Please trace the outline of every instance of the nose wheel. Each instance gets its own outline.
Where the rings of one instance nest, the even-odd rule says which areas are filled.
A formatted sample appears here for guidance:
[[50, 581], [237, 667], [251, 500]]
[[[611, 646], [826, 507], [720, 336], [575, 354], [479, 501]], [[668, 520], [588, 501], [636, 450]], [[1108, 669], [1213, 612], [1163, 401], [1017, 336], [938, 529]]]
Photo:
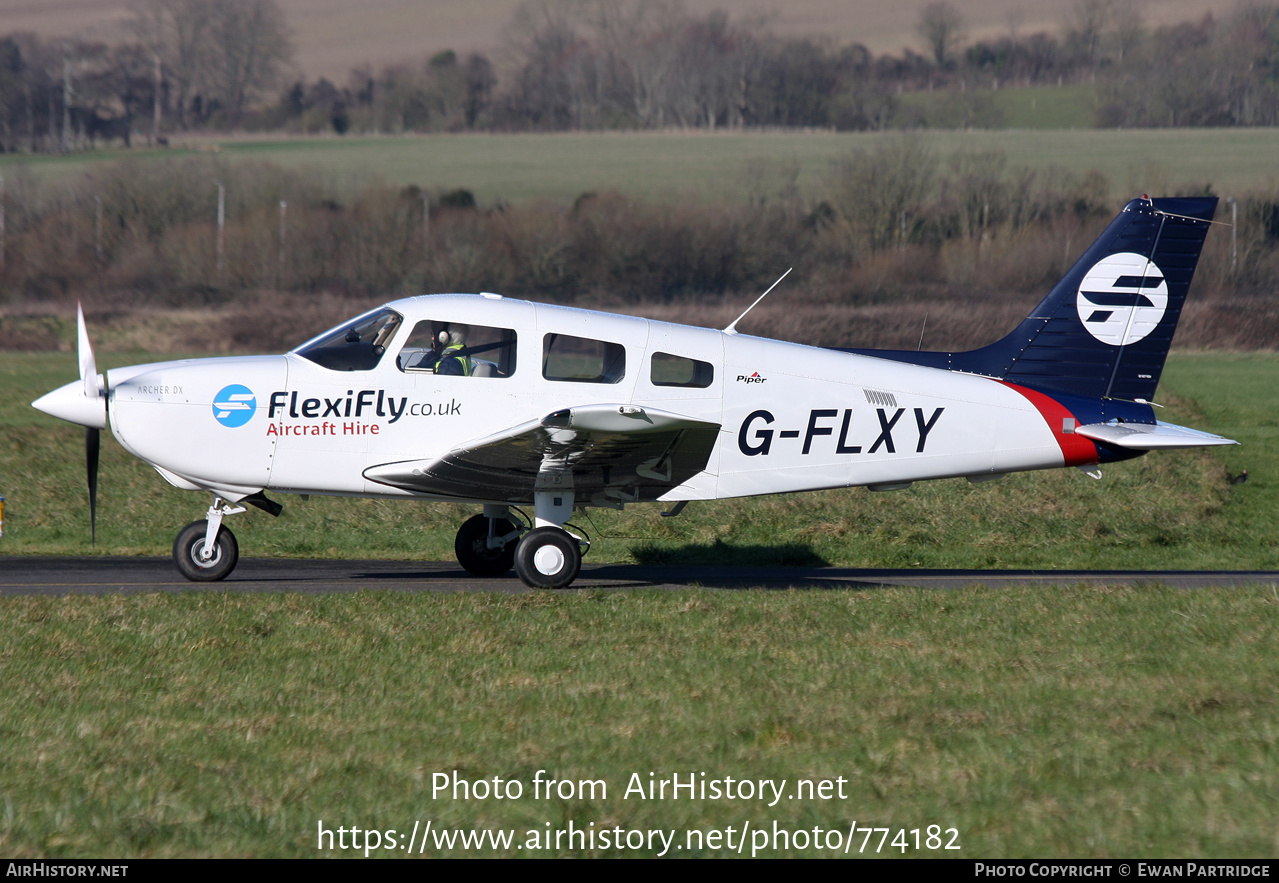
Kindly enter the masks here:
[[218, 526], [212, 546], [207, 545], [209, 524], [205, 519], [188, 524], [178, 535], [173, 546], [173, 555], [176, 566], [184, 577], [193, 581], [216, 581], [225, 578], [234, 568], [238, 560], [238, 544], [230, 529]]
[[[222, 526], [223, 517], [245, 512], [245, 507], [227, 505], [220, 496], [216, 496], [208, 510], [206, 519], [193, 522], [182, 529], [175, 540], [173, 548], [173, 557], [178, 570], [185, 578], [195, 581], [216, 581], [225, 578], [235, 567], [238, 560], [238, 543], [230, 530]], [[277, 516], [282, 507], [267, 499], [260, 493], [245, 500]]]
[[579, 573], [582, 557], [578, 540], [559, 527], [546, 526], [533, 529], [520, 540], [515, 550], [514, 565], [519, 578], [530, 588], [564, 588], [571, 584]]

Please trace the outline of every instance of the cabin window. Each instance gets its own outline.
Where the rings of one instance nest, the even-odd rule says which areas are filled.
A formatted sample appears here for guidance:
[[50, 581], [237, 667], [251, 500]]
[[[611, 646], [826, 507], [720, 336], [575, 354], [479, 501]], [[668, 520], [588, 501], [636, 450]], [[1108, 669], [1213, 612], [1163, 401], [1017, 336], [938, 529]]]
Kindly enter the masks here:
[[621, 344], [560, 334], [551, 333], [544, 336], [542, 373], [545, 380], [613, 384], [620, 382], [625, 374], [625, 349]]
[[512, 377], [516, 367], [516, 332], [510, 329], [435, 320], [424, 320], [417, 323], [401, 351], [397, 361], [401, 371], [408, 373], [494, 378]]
[[707, 388], [713, 384], [714, 370], [710, 363], [685, 357], [657, 352], [652, 356], [650, 368], [650, 378], [652, 385], [660, 387]]
[[400, 314], [388, 309], [365, 315], [333, 330], [298, 349], [298, 354], [324, 367], [338, 371], [361, 371], [376, 368], [402, 321]]

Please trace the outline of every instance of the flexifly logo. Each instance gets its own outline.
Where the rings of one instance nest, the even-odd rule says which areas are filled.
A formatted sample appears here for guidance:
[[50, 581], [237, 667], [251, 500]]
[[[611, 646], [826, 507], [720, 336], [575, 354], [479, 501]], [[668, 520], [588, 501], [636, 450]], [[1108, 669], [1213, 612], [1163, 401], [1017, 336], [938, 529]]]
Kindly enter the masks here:
[[1163, 271], [1145, 256], [1127, 252], [1110, 255], [1097, 262], [1086, 274], [1079, 288], [1076, 307], [1080, 320], [1091, 335], [1100, 341], [1112, 346], [1124, 346], [1142, 340], [1155, 330], [1165, 315], [1168, 301], [1168, 288]]
[[255, 414], [256, 398], [251, 390], [241, 384], [232, 384], [225, 387], [215, 395], [212, 405], [213, 414], [218, 423], [231, 428], [241, 427], [248, 423]]
[[386, 395], [385, 389], [372, 390], [348, 391], [345, 397], [331, 398], [300, 398], [298, 392], [275, 391], [271, 394], [267, 418], [286, 417], [295, 419], [360, 418], [368, 416], [390, 417], [389, 423], [396, 423], [407, 409], [407, 397], [394, 397]]
[[752, 384], [756, 383], [763, 384], [768, 378], [762, 377], [757, 371], [749, 375], [739, 375], [735, 378], [737, 382], [743, 382], [747, 384]]

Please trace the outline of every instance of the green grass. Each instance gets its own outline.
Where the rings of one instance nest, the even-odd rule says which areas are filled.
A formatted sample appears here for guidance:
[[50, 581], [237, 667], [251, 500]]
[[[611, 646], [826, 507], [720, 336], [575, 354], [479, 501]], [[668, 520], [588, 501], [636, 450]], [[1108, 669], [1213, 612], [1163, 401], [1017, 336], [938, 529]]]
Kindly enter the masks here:
[[1001, 114], [1003, 125], [1011, 129], [1087, 129], [1093, 127], [1097, 103], [1096, 87], [1085, 85], [1071, 85], [1058, 87], [1006, 88], [992, 91], [989, 97]]
[[[24, 856], [316, 856], [317, 825], [397, 830], [401, 843], [415, 820], [435, 827], [546, 832], [546, 826], [677, 830], [751, 826], [957, 828], [962, 857], [1273, 857], [1279, 854], [1279, 595], [1275, 586], [1199, 591], [1062, 585], [990, 591], [644, 591], [488, 594], [229, 595], [208, 587], [181, 594], [0, 598], [0, 854]], [[1111, 467], [1100, 483], [1072, 470], [1021, 476], [983, 487], [940, 481], [898, 494], [847, 492], [691, 505], [679, 519], [658, 519], [650, 506], [602, 521], [612, 532], [643, 537], [597, 541], [592, 559], [697, 560], [985, 567], [1275, 567], [1276, 354], [1173, 356], [1161, 391], [1167, 418], [1238, 437], [1246, 445], [1213, 453], [1171, 453]], [[88, 553], [79, 432], [31, 410], [25, 402], [75, 375], [70, 354], [0, 354], [0, 491], [10, 500], [0, 552]], [[235, 524], [244, 554], [445, 558], [463, 507], [291, 498], [280, 521], [253, 511]], [[177, 527], [200, 514], [205, 498], [176, 491], [105, 439], [98, 554], [165, 554]], [[631, 773], [786, 780], [845, 779], [843, 800], [623, 800]], [[432, 793], [433, 774], [456, 772], [465, 779], [518, 779], [527, 791], [520, 800], [453, 799]], [[534, 799], [530, 790], [538, 769], [558, 779], [603, 779], [608, 796]], [[137, 354], [100, 354], [100, 366], [143, 361]], [[1225, 476], [1247, 466], [1251, 480], [1231, 486]]]
[[[961, 857], [1273, 857], [1279, 780], [1279, 597], [1272, 586], [1221, 592], [1057, 587], [990, 591], [537, 593], [518, 596], [402, 594], [231, 596], [213, 591], [174, 595], [5, 599], [0, 605], [0, 851], [9, 856], [315, 856], [318, 824], [409, 832], [414, 820], [446, 828], [537, 830], [567, 826], [634, 829], [781, 828], [957, 828]], [[633, 772], [645, 783], [650, 772], [724, 778], [845, 779], [845, 799], [640, 800], [622, 797]], [[520, 781], [527, 792], [518, 800], [455, 799], [432, 791], [435, 773]], [[607, 796], [533, 799], [531, 782], [539, 769], [556, 779], [605, 781]], [[560, 848], [543, 854], [617, 854]]]
[[963, 108], [981, 109], [976, 119], [996, 120], [1000, 129], [1035, 130], [1093, 129], [1097, 105], [1097, 89], [1086, 84], [1057, 87], [1047, 86], [1025, 88], [971, 89], [964, 92], [949, 89], [931, 92], [914, 92], [901, 96], [899, 118], [911, 117], [925, 121], [930, 128], [961, 128], [971, 117]]
[[[521, 203], [540, 198], [570, 201], [585, 192], [612, 190], [650, 199], [741, 200], [753, 194], [776, 198], [781, 168], [798, 165], [800, 190], [807, 198], [820, 198], [832, 162], [857, 148], [867, 148], [897, 133], [749, 132], [694, 133], [644, 132], [495, 135], [458, 135], [288, 140], [225, 140], [218, 155], [185, 150], [131, 152], [140, 160], [198, 154], [214, 162], [268, 161], [287, 168], [312, 168], [346, 189], [376, 177], [397, 186], [413, 184], [436, 190], [468, 188], [485, 204], [500, 200]], [[1029, 130], [970, 131], [929, 131], [921, 135], [943, 158], [956, 151], [1004, 150], [1011, 166], [1059, 167], [1077, 174], [1098, 168], [1121, 196], [1142, 187], [1208, 183], [1223, 195], [1274, 183], [1274, 158], [1279, 152], [1279, 129]], [[0, 160], [0, 173], [9, 178], [22, 170], [52, 180], [68, 180], [101, 162], [120, 160], [124, 151], [64, 157], [6, 157]], [[1008, 111], [1015, 120], [1023, 113], [1014, 107]]]
[[[1275, 354], [1173, 356], [1159, 395], [1169, 404], [1161, 418], [1238, 438], [1242, 448], [1156, 453], [1105, 468], [1101, 482], [1072, 469], [1010, 476], [1002, 481], [974, 486], [962, 480], [921, 483], [908, 491], [876, 494], [860, 489], [691, 504], [678, 519], [659, 519], [656, 506], [635, 506], [620, 514], [600, 509], [575, 520], [596, 540], [587, 561], [699, 563], [820, 564], [860, 567], [1234, 569], [1279, 568], [1279, 529], [1273, 503], [1279, 460], [1276, 387], [1279, 359]], [[103, 434], [97, 547], [90, 547], [83, 465], [83, 431], [29, 408], [29, 401], [76, 376], [72, 354], [0, 354], [0, 491], [7, 499], [1, 554], [167, 555], [177, 530], [204, 513], [206, 497], [177, 490]], [[276, 520], [254, 509], [229, 521], [245, 556], [450, 560], [455, 529], [473, 510], [448, 504], [285, 496], [285, 514]], [[146, 353], [100, 355], [100, 367], [151, 361]], [[1248, 483], [1231, 486], [1227, 478], [1248, 468]]]

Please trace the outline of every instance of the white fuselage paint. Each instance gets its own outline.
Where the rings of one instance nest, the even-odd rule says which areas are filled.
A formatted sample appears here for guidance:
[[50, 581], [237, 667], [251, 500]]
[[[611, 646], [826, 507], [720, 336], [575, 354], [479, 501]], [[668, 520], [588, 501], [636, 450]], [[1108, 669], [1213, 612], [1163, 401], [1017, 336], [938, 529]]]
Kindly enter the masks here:
[[[661, 497], [665, 500], [697, 500], [1000, 473], [1062, 466], [1064, 456], [1051, 428], [1025, 396], [995, 380], [784, 342], [611, 314], [476, 295], [433, 295], [388, 304], [405, 317], [376, 369], [334, 372], [298, 355], [205, 359], [111, 370], [109, 422], [121, 444], [178, 486], [242, 495], [264, 488], [281, 492], [386, 497], [423, 497], [364, 479], [363, 470], [380, 463], [437, 458], [462, 445], [565, 408], [601, 403], [632, 403], [722, 425], [705, 470]], [[396, 358], [414, 324], [423, 319], [515, 329], [518, 334], [515, 371], [507, 378], [452, 376], [401, 371]], [[543, 337], [552, 332], [622, 344], [626, 351], [626, 373], [616, 385], [545, 380], [541, 371]], [[650, 359], [657, 352], [697, 359], [714, 365], [714, 379], [707, 388], [657, 387], [650, 381]], [[214, 406], [215, 397], [235, 383], [251, 391], [252, 416], [240, 425]]]

